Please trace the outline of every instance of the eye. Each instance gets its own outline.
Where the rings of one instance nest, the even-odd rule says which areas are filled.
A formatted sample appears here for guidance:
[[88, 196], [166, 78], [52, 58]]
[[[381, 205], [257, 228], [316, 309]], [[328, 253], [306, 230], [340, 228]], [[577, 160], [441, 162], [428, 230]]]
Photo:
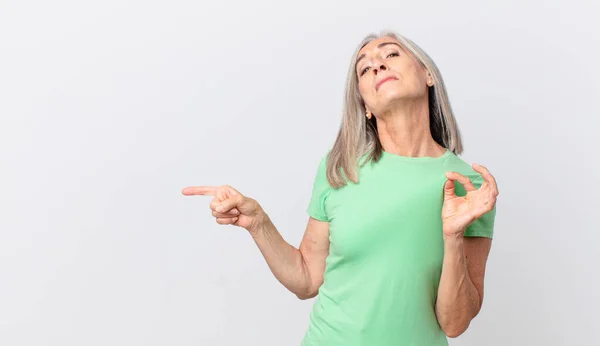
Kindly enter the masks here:
[[360, 76], [364, 75], [368, 70], [369, 68], [368, 66], [364, 68], [360, 71]]
[[[401, 55], [397, 52], [391, 52], [385, 57], [387, 58], [400, 56]], [[360, 71], [359, 76], [362, 76], [368, 71], [369, 67], [366, 67]]]

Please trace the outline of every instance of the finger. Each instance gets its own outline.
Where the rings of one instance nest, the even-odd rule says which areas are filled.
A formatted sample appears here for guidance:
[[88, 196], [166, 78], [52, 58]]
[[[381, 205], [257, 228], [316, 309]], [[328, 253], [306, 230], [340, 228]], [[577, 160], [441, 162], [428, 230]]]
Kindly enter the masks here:
[[191, 196], [192, 195], [204, 195], [213, 196], [216, 194], [217, 188], [213, 186], [191, 186], [183, 189], [182, 192], [183, 195]]
[[456, 180], [460, 182], [463, 186], [467, 192], [475, 191], [476, 189], [469, 178], [457, 172], [448, 172], [446, 175], [449, 179]]
[[232, 197], [223, 201], [219, 204], [217, 206], [214, 211], [221, 212], [227, 212], [231, 210], [236, 206], [238, 211], [241, 211], [241, 205], [243, 202], [243, 196], [239, 195], [236, 195]]
[[216, 222], [223, 225], [230, 224], [234, 224], [239, 219], [236, 217], [232, 217], [234, 218], [218, 218], [217, 217]]
[[236, 210], [238, 209], [232, 209], [232, 210], [226, 213], [216, 212], [217, 211], [212, 211], [212, 216], [219, 218], [230, 218], [237, 217], [239, 214], [240, 213]]
[[444, 185], [444, 199], [451, 199], [455, 197], [456, 197], [454, 185], [454, 181], [450, 179], [447, 179]]
[[[216, 212], [217, 207], [218, 207], [221, 205], [222, 201], [217, 199], [218, 198], [214, 198], [209, 205], [210, 209]], [[239, 215], [240, 213], [240, 211], [235, 207], [231, 209], [225, 214], [235, 213], [231, 215], [233, 215], [234, 216]]]
[[481, 174], [485, 181], [491, 186], [493, 191], [495, 191], [496, 195], [498, 194], [498, 189], [496, 181], [492, 174], [489, 171], [486, 167], [475, 163], [472, 164], [474, 170]]
[[226, 189], [230, 196], [241, 195], [242, 195], [241, 193], [234, 188], [228, 185], [224, 185], [226, 186], [222, 186]]

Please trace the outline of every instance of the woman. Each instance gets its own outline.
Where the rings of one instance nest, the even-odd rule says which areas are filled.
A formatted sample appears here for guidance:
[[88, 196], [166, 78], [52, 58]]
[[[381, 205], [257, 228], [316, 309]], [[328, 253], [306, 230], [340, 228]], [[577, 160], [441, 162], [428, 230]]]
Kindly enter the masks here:
[[428, 346], [447, 345], [447, 337], [455, 337], [463, 333], [481, 309], [486, 261], [490, 250], [498, 191], [495, 180], [486, 168], [475, 164], [471, 167], [456, 155], [462, 152], [461, 138], [449, 103], [441, 75], [433, 61], [413, 42], [397, 34], [385, 33], [379, 36], [370, 35], [362, 41], [352, 59], [346, 89], [345, 105], [341, 127], [334, 145], [320, 161], [308, 209], [309, 219], [299, 250], [286, 242], [258, 203], [229, 186], [184, 188], [183, 195], [214, 195], [210, 207], [217, 223], [243, 227], [250, 233], [277, 279], [300, 299], [317, 297], [310, 316], [310, 322], [302, 344], [320, 346], [385, 345], [415, 345]]

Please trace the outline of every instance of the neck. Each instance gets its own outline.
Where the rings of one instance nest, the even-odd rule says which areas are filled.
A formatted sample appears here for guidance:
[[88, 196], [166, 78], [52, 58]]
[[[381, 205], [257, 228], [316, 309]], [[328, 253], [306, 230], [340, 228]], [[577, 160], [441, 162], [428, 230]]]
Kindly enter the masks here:
[[434, 140], [431, 134], [429, 116], [429, 108], [427, 100], [419, 100], [414, 102], [398, 105], [377, 116], [377, 126], [380, 140], [384, 151], [401, 156], [416, 157], [426, 156], [435, 157], [441, 156], [446, 150]]

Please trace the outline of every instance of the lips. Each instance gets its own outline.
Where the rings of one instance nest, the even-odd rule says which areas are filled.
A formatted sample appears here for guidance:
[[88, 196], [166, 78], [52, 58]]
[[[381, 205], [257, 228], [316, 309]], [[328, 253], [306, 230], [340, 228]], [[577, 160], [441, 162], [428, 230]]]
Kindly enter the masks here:
[[397, 80], [397, 78], [392, 76], [389, 76], [379, 81], [376, 85], [376, 90], [378, 90], [381, 85], [386, 82], [392, 80]]

